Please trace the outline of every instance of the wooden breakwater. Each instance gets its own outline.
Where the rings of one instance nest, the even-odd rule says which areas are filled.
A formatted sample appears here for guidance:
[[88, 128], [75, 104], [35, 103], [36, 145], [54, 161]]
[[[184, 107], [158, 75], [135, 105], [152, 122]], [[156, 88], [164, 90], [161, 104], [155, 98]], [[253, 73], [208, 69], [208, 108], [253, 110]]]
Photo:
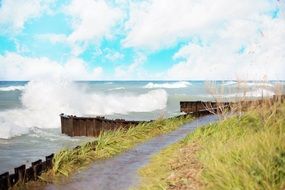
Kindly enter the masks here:
[[[119, 128], [126, 128], [137, 125], [143, 122], [152, 122], [150, 121], [129, 121], [121, 119], [117, 119], [113, 120], [102, 117], [79, 117], [72, 115], [68, 115], [60, 114], [61, 122], [61, 129], [62, 133], [72, 137], [75, 136], [90, 136], [94, 137], [98, 136], [102, 131], [111, 130], [115, 130]], [[209, 114], [216, 113], [217, 111], [216, 105], [212, 101], [210, 110], [205, 103], [206, 102], [196, 101], [194, 102], [180, 102], [181, 112], [195, 116], [201, 116]], [[179, 115], [178, 117], [182, 117], [185, 115]], [[207, 104], [208, 106], [208, 101]], [[226, 102], [225, 105], [226, 107]]]
[[38, 178], [42, 173], [47, 171], [52, 168], [52, 160], [54, 156], [54, 154], [52, 154], [48, 156], [47, 155], [45, 161], [40, 160], [42, 159], [32, 162], [31, 166], [28, 168], [26, 168], [26, 165], [22, 165], [16, 168], [14, 168], [14, 173], [10, 174], [9, 172], [6, 172], [0, 175], [0, 190], [7, 190], [12, 187], [16, 185], [18, 183], [25, 183], [29, 181], [37, 180]]
[[285, 95], [275, 95], [271, 98], [263, 99], [251, 100], [235, 101], [237, 102], [231, 101], [233, 102], [221, 102], [201, 101], [181, 101], [180, 104], [180, 111], [182, 112], [200, 116], [199, 115], [199, 112], [204, 111], [210, 113], [217, 113], [225, 109], [230, 109], [238, 107], [242, 109], [248, 108], [250, 106], [257, 106], [262, 104], [265, 103], [274, 104], [272, 103], [277, 102], [284, 103], [285, 97]]
[[119, 128], [127, 128], [133, 125], [137, 125], [143, 121], [128, 121], [121, 119], [114, 119], [116, 120], [107, 119], [103, 117], [79, 117], [71, 115], [66, 115], [62, 114], [60, 115], [61, 119], [61, 129], [62, 133], [67, 135], [70, 136], [91, 136], [95, 137], [99, 135], [102, 131], [107, 130], [115, 130]]
[[205, 111], [205, 113], [216, 113], [218, 109], [218, 107], [222, 107], [224, 108], [229, 107], [230, 103], [228, 102], [223, 102], [219, 103], [215, 102], [211, 102], [195, 101], [181, 101], [180, 104], [180, 111], [182, 112], [189, 113], [195, 115], [200, 115], [198, 114], [202, 111]]
[[[122, 119], [114, 119], [116, 120], [107, 119], [103, 117], [79, 117], [72, 115], [68, 115], [60, 114], [61, 122], [61, 130], [62, 134], [65, 134], [72, 137], [75, 136], [86, 136], [97, 137], [103, 131], [111, 130], [115, 130], [121, 128], [129, 128], [130, 126], [134, 126], [143, 123], [151, 122], [153, 120], [145, 121], [129, 121]], [[204, 108], [199, 110], [195, 111], [195, 113], [190, 113], [196, 116], [201, 116], [206, 115], [212, 113], [207, 109]], [[185, 115], [184, 113], [183, 115], [175, 116], [176, 117], [184, 117]]]

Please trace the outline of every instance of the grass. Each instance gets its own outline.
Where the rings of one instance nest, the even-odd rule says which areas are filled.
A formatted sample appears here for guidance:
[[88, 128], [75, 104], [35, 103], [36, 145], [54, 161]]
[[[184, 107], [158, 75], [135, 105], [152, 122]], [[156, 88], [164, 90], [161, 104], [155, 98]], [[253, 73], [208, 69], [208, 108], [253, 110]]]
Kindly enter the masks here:
[[76, 171], [84, 168], [94, 161], [100, 159], [105, 159], [116, 155], [122, 152], [131, 148], [137, 144], [145, 141], [151, 138], [174, 130], [192, 119], [189, 115], [184, 117], [182, 117], [167, 119], [159, 119], [155, 121], [142, 123], [136, 126], [131, 127], [128, 129], [121, 129], [113, 131], [105, 131], [97, 138], [95, 140], [82, 145], [74, 149], [66, 149], [62, 150], [56, 154], [53, 160], [53, 168], [49, 171], [41, 176], [42, 181], [51, 182], [58, 182], [71, 175]]
[[240, 116], [235, 116], [216, 123], [198, 129], [193, 133], [188, 135], [184, 140], [169, 147], [153, 157], [150, 163], [139, 171], [143, 179], [138, 189], [199, 189], [222, 190], [234, 189], [235, 190], [264, 190], [285, 189], [285, 104], [276, 104], [271, 105], [267, 104], [253, 108]]

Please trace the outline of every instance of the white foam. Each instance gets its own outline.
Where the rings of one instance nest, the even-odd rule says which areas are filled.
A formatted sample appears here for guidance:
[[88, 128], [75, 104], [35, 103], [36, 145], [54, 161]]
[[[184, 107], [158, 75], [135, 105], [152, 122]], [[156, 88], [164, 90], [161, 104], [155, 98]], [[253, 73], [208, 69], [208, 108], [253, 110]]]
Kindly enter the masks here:
[[10, 86], [6, 87], [0, 87], [0, 91], [13, 91], [17, 90], [21, 91], [25, 89], [25, 86]]
[[272, 96], [276, 94], [274, 92], [269, 90], [263, 89], [260, 88], [260, 89], [244, 92], [235, 93], [227, 95], [225, 96], [228, 97], [239, 97], [256, 98], [261, 98], [274, 97]]
[[274, 84], [267, 82], [248, 82], [244, 84], [246, 85], [244, 86], [255, 87], [269, 88], [273, 88], [274, 86]]
[[253, 87], [257, 87], [256, 88], [260, 87], [265, 88], [273, 88], [274, 86], [275, 85], [269, 82], [243, 82], [243, 81], [241, 82], [229, 81], [222, 84], [225, 86], [238, 86], [242, 88], [251, 87], [249, 88]]
[[191, 85], [191, 83], [186, 81], [180, 81], [178, 82], [172, 82], [160, 83], [156, 83], [150, 82], [143, 87], [145, 88], [151, 89], [156, 88], [185, 88]]
[[234, 81], [227, 81], [222, 84], [225, 86], [229, 86], [236, 85], [238, 83]]
[[149, 112], [166, 108], [167, 101], [167, 94], [165, 90], [152, 90], [143, 94], [121, 93], [88, 93], [85, 89], [74, 83], [66, 81], [32, 81], [27, 84], [23, 92], [21, 100], [23, 105], [23, 109], [16, 109], [0, 112], [0, 138], [5, 138], [5, 139], [22, 134], [29, 133], [29, 129], [34, 127], [43, 128], [54, 128], [60, 126], [60, 121], [59, 114], [62, 113], [80, 115], [109, 115], [117, 113], [120, 114], [126, 114], [130, 112]]
[[110, 91], [121, 90], [127, 89], [124, 87], [118, 87], [114, 88], [108, 90]]
[[202, 95], [199, 97], [214, 98], [219, 98], [232, 99], [237, 100], [245, 98], [269, 98], [274, 96], [275, 94], [276, 93], [272, 91], [267, 89], [259, 88], [260, 89], [246, 91], [242, 91], [234, 93], [225, 94], [209, 95], [204, 96]]

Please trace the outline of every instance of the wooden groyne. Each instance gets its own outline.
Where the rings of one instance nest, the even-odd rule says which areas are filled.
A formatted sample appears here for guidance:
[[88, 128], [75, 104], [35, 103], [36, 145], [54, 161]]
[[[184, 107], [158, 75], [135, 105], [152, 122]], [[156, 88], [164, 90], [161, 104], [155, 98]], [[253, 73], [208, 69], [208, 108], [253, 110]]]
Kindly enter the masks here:
[[134, 125], [137, 125], [143, 121], [128, 121], [121, 119], [114, 119], [116, 120], [107, 119], [103, 117], [79, 117], [71, 115], [66, 115], [62, 114], [60, 115], [61, 119], [61, 127], [62, 133], [67, 135], [70, 136], [91, 136], [95, 137], [99, 135], [102, 131], [107, 130], [115, 130], [119, 128], [127, 128]]
[[[117, 119], [113, 120], [102, 117], [79, 117], [71, 115], [60, 114], [61, 122], [61, 129], [62, 133], [72, 137], [75, 136], [88, 136], [97, 137], [103, 131], [111, 130], [115, 130], [119, 128], [126, 128], [137, 125], [143, 122], [152, 122], [150, 121], [129, 121], [121, 119]], [[216, 113], [217, 111], [217, 105], [213, 102], [209, 103], [209, 102], [194, 101], [196, 102], [180, 102], [181, 112], [185, 112], [186, 114], [190, 114], [194, 116], [201, 116], [209, 114]], [[182, 117], [185, 115], [179, 115], [178, 117]], [[227, 106], [226, 102], [224, 106]], [[211, 105], [211, 110], [209, 106], [209, 105]]]
[[18, 183], [25, 183], [29, 181], [37, 180], [38, 178], [42, 173], [47, 171], [52, 168], [53, 162], [52, 164], [52, 160], [54, 156], [54, 154], [52, 154], [48, 156], [47, 155], [45, 161], [40, 160], [42, 159], [32, 162], [31, 166], [27, 169], [26, 165], [22, 165], [16, 168], [14, 168], [14, 173], [10, 174], [9, 172], [6, 172], [0, 175], [0, 190], [7, 190], [12, 187], [16, 185]]
[[201, 101], [181, 101], [180, 104], [180, 111], [186, 113], [195, 115], [199, 115], [199, 112], [203, 111], [207, 111], [210, 113], [216, 113], [224, 109], [231, 109], [236, 107], [240, 107], [242, 109], [247, 108], [250, 106], [257, 106], [267, 102], [268, 103], [272, 104], [276, 102], [284, 103], [285, 97], [285, 95], [275, 95], [271, 98], [266, 99], [248, 100], [239, 101], [233, 102], [235, 101], [229, 102], [221, 102]]

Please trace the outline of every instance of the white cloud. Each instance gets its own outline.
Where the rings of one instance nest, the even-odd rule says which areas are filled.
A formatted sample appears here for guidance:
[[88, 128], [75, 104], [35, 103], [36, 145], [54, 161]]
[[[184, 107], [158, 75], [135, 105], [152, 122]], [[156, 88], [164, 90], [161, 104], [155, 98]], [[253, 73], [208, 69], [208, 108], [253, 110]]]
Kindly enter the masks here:
[[109, 39], [113, 37], [113, 29], [116, 27], [123, 16], [123, 13], [121, 9], [110, 5], [104, 0], [72, 0], [69, 4], [63, 8], [63, 12], [67, 15], [71, 17], [71, 23], [73, 31], [69, 35], [63, 34], [43, 34], [36, 36], [41, 40], [47, 40], [53, 43], [63, 43], [68, 44], [71, 48], [71, 56], [77, 56], [84, 52], [89, 45], [93, 44], [97, 45], [103, 38]]
[[140, 53], [139, 52], [133, 63], [129, 65], [125, 66], [126, 65], [121, 65], [115, 68], [115, 79], [123, 80], [142, 79], [146, 78], [146, 74], [144, 71], [142, 66], [146, 60], [146, 56], [144, 54]]
[[250, 1], [246, 0], [242, 0], [238, 1], [234, 0], [216, 0], [213, 4], [207, 0], [152, 0], [140, 2], [132, 3], [130, 7], [130, 18], [126, 24], [127, 35], [122, 44], [127, 47], [131, 47], [148, 48], [153, 50], [167, 47], [183, 39], [188, 39], [196, 35], [206, 37], [204, 36], [210, 37], [220, 29], [226, 23], [235, 19], [253, 19], [262, 13], [272, 9], [275, 5], [266, 0], [254, 0]]
[[21, 31], [23, 29], [24, 25], [28, 20], [33, 18], [38, 17], [43, 13], [48, 10], [48, 8], [49, 4], [54, 1], [52, 0], [3, 0], [1, 1], [0, 14], [0, 33], [4, 33], [6, 34], [11, 32], [13, 33]]
[[[260, 17], [257, 23], [245, 21], [233, 21], [223, 30], [218, 34], [216, 39], [209, 44], [204, 45], [191, 43], [183, 47], [174, 55], [174, 59], [183, 59], [168, 70], [167, 75], [169, 78], [190, 79], [207, 79], [211, 80], [216, 79], [235, 79], [258, 80], [262, 80], [265, 75], [267, 79], [276, 79], [278, 80], [285, 79], [285, 55], [284, 51], [285, 45], [285, 33], [281, 32], [285, 30], [285, 23], [282, 14], [280, 18], [273, 19], [267, 16]], [[240, 50], [242, 46], [245, 50]]]
[[36, 35], [36, 39], [39, 40], [50, 41], [48, 42], [55, 43], [67, 43], [67, 36], [64, 34], [63, 34], [48, 33], [44, 34], [40, 34]]
[[15, 53], [7, 53], [4, 55], [0, 55], [0, 80], [31, 80], [35, 79], [56, 78], [62, 78], [62, 77], [74, 80], [91, 80], [98, 79], [102, 75], [103, 71], [102, 67], [97, 67], [90, 71], [86, 64], [83, 60], [76, 58], [70, 59], [64, 64], [59, 64], [58, 62], [52, 61], [47, 58], [42, 57], [40, 58], [25, 57]]
[[117, 51], [112, 50], [107, 48], [106, 50], [105, 48], [106, 53], [105, 58], [112, 62], [123, 59], [124, 58], [124, 54], [121, 53]]
[[[284, 51], [285, 45], [285, 33], [283, 32], [285, 27], [284, 14], [284, 2], [280, 1], [258, 0], [242, 0], [238, 1], [232, 0], [216, 0], [213, 4], [206, 0], [151, 0], [147, 1], [135, 2], [130, 4], [130, 17], [125, 26], [127, 33], [127, 37], [121, 43], [126, 47], [141, 48], [154, 51], [167, 48], [182, 41], [190, 43], [180, 48], [173, 58], [177, 63], [172, 66], [165, 74], [164, 79], [235, 79], [239, 78], [248, 79], [262, 79], [265, 75], [270, 79], [284, 79], [285, 75], [285, 55]], [[272, 12], [277, 10], [280, 9], [278, 18], [272, 18]]]
[[72, 24], [74, 31], [69, 35], [68, 40], [72, 42], [85, 42], [90, 40], [95, 41], [99, 40], [104, 37], [111, 37], [111, 30], [117, 23], [122, 17], [122, 13], [120, 9], [113, 7], [105, 2], [104, 0], [72, 0], [70, 4], [65, 8], [65, 13], [72, 17]]

